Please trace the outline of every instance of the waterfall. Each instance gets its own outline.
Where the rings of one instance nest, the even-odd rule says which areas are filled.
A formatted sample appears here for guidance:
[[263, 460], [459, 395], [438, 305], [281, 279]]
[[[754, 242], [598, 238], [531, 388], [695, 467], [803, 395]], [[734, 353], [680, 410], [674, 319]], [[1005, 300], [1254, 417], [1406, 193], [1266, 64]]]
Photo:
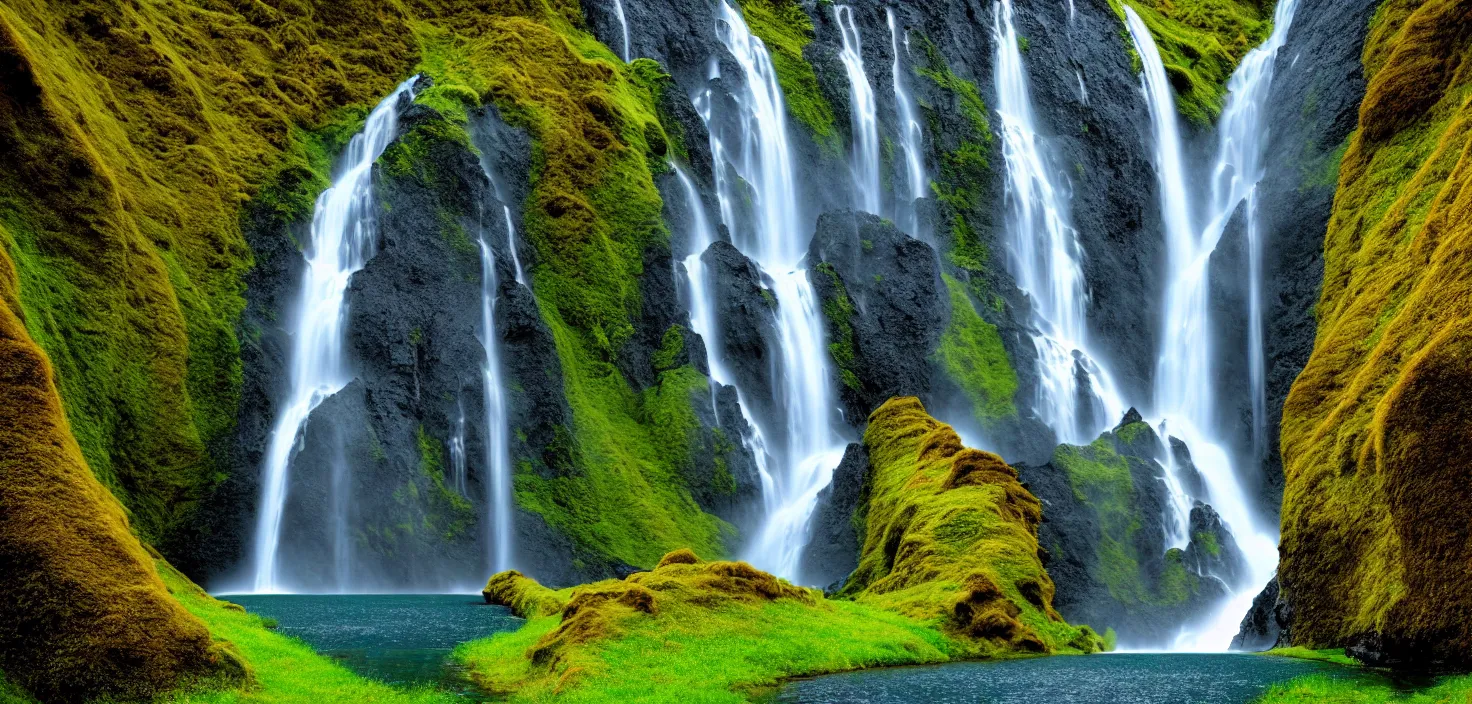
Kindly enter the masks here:
[[851, 121], [853, 137], [852, 160], [851, 166], [855, 189], [854, 205], [856, 209], [875, 214], [880, 213], [880, 155], [875, 97], [863, 64], [861, 37], [853, 17], [853, 7], [846, 5], [834, 5], [834, 18], [840, 30], [842, 48], [839, 55], [850, 83]]
[[458, 413], [454, 432], [449, 442], [449, 451], [451, 462], [451, 483], [456, 492], [463, 496], [467, 495], [468, 483], [468, 459], [465, 446], [466, 432], [466, 419], [462, 402], [457, 402]]
[[[733, 243], [770, 277], [777, 304], [776, 322], [780, 346], [774, 378], [782, 379], [778, 393], [786, 432], [779, 453], [781, 469], [764, 488], [767, 516], [748, 553], [751, 563], [784, 577], [794, 578], [818, 492], [830, 482], [832, 469], [840, 462], [845, 444], [836, 425], [836, 408], [819, 304], [803, 266], [810, 227], [800, 215], [783, 98], [768, 51], [760, 39], [752, 36], [739, 12], [724, 0], [718, 7], [717, 35], [743, 72], [738, 98], [739, 114], [717, 123], [708, 110], [706, 115], [715, 162], [722, 217], [733, 236]], [[736, 222], [732, 204], [749, 195], [754, 209], [754, 223]], [[739, 186], [721, 173], [728, 167], [735, 170], [750, 192], [736, 193]]]
[[622, 0], [614, 0], [614, 9], [621, 28], [622, 50], [620, 56], [625, 63], [631, 61], [632, 51], [631, 51], [629, 30], [626, 16]]
[[[367, 263], [376, 247], [372, 177], [372, 164], [396, 136], [399, 97], [410, 93], [417, 76], [402, 83], [370, 113], [363, 130], [352, 138], [342, 157], [334, 183], [316, 200], [301, 288], [294, 310], [291, 348], [288, 353], [289, 387], [269, 436], [262, 475], [262, 492], [255, 539], [254, 591], [268, 593], [286, 590], [279, 578], [277, 560], [292, 460], [309, 415], [323, 400], [345, 387], [353, 376], [344, 359], [345, 294], [350, 277]], [[339, 525], [346, 522], [346, 498], [342, 499], [344, 510], [337, 518]], [[334, 530], [339, 543], [346, 540], [346, 530]], [[340, 543], [334, 552], [343, 557], [349, 552]]]
[[[897, 219], [900, 229], [919, 237], [919, 225], [914, 201], [927, 196], [928, 180], [924, 171], [923, 134], [908, 83], [901, 67], [900, 41], [893, 10], [886, 7], [886, 19], [891, 36], [893, 56], [892, 78], [896, 100], [897, 120], [901, 150], [904, 155], [906, 191], [897, 200]], [[909, 44], [907, 34], [903, 43], [907, 56]]]
[[1018, 285], [1031, 299], [1033, 338], [1038, 354], [1040, 383], [1037, 411], [1064, 443], [1085, 444], [1118, 421], [1125, 409], [1109, 374], [1087, 352], [1087, 294], [1081, 264], [1082, 251], [1069, 214], [1069, 196], [1056, 182], [1062, 176], [1051, 169], [1046, 142], [1039, 136], [1013, 18], [1011, 0], [1000, 0], [994, 7], [994, 32], [997, 48], [995, 71], [1002, 150], [1006, 168], [1006, 199], [1009, 215], [1006, 231], [1007, 264]]
[[488, 514], [490, 529], [490, 562], [495, 573], [511, 567], [512, 507], [511, 491], [512, 473], [508, 437], [509, 433], [499, 359], [499, 347], [495, 324], [496, 288], [495, 257], [489, 245], [481, 237], [479, 244], [482, 275], [481, 310], [481, 340], [485, 353], [482, 370], [487, 437], [486, 448], [486, 462], [488, 478]]
[[[1145, 68], [1144, 87], [1156, 142], [1156, 164], [1166, 236], [1169, 278], [1164, 309], [1165, 315], [1156, 375], [1155, 411], [1167, 419], [1169, 433], [1186, 441], [1206, 485], [1206, 498], [1232, 532], [1247, 561], [1251, 572], [1245, 583], [1227, 585], [1233, 593], [1211, 622], [1182, 633], [1176, 644], [1177, 649], [1220, 650], [1227, 646], [1253, 597], [1270, 578], [1277, 565], [1276, 529], [1257, 518], [1227, 451], [1218, 443], [1212, 353], [1208, 270], [1210, 258], [1233, 211], [1245, 203], [1252, 259], [1259, 259], [1255, 222], [1255, 186], [1262, 176], [1266, 126], [1260, 119], [1272, 77], [1272, 63], [1285, 40], [1296, 2], [1287, 0], [1276, 6], [1274, 31], [1268, 41], [1248, 54], [1228, 82], [1229, 96], [1218, 127], [1219, 150], [1211, 175], [1211, 193], [1202, 210], [1206, 224], [1200, 231], [1194, 228], [1174, 103], [1159, 54], [1148, 30], [1134, 11], [1126, 6], [1128, 27]], [[1260, 305], [1256, 300], [1260, 263], [1250, 263], [1253, 326], [1260, 329]], [[1261, 385], [1261, 333], [1249, 333], [1259, 367], [1252, 382]]]

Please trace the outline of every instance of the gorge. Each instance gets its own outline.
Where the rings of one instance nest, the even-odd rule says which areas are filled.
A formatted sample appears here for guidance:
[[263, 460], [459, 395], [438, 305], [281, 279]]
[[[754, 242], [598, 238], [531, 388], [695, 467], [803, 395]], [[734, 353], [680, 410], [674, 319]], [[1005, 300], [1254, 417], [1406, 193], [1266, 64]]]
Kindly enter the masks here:
[[[855, 701], [854, 697], [1069, 696], [1027, 682], [1097, 677], [1123, 701], [1452, 701], [1470, 691], [1467, 568], [1466, 357], [1467, 93], [1472, 77], [1472, 6], [1458, 0], [924, 0], [908, 3], [813, 0], [137, 0], [21, 0], [1, 4], [0, 366], [0, 702], [414, 700], [486, 695], [517, 701]], [[312, 639], [376, 612], [419, 644], [424, 687], [323, 657], [360, 635]], [[921, 674], [788, 679], [919, 663]], [[1217, 692], [1211, 672], [1243, 683]]]

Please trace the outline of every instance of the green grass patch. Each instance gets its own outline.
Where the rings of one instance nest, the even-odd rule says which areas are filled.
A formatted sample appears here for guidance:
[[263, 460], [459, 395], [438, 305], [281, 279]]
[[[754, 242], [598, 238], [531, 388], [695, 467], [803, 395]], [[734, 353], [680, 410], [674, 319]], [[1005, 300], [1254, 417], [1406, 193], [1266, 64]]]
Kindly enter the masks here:
[[1303, 647], [1293, 646], [1294, 647], [1275, 648], [1258, 654], [1263, 656], [1274, 657], [1282, 657], [1323, 662], [1351, 666], [1360, 666], [1359, 662], [1347, 656], [1343, 648], [1331, 649], [1312, 649]]
[[264, 619], [237, 606], [213, 598], [165, 563], [159, 562], [159, 573], [170, 591], [188, 611], [205, 623], [216, 640], [227, 641], [246, 661], [254, 675], [255, 684], [242, 689], [187, 691], [159, 698], [159, 704], [323, 704], [327, 702], [371, 702], [377, 704], [450, 704], [459, 700], [456, 696], [424, 687], [409, 690], [395, 687], [357, 675], [341, 664], [317, 653], [303, 641], [280, 634], [268, 628]]
[[1386, 682], [1359, 677], [1337, 678], [1326, 675], [1310, 675], [1272, 686], [1263, 696], [1256, 700], [1258, 704], [1462, 704], [1472, 700], [1472, 675], [1441, 677], [1430, 686], [1409, 691]]

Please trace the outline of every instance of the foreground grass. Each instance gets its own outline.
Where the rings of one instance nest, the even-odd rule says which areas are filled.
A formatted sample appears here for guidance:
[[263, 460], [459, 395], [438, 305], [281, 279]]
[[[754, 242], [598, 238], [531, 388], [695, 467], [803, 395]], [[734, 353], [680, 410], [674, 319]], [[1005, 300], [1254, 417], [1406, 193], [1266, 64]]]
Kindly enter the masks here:
[[1462, 704], [1472, 701], [1472, 676], [1443, 677], [1432, 687], [1416, 691], [1402, 691], [1387, 683], [1375, 683], [1356, 678], [1338, 679], [1325, 675], [1312, 675], [1295, 679], [1273, 687], [1258, 700], [1258, 704], [1306, 704], [1310, 703], [1365, 704], [1391, 702], [1399, 704]]
[[1258, 654], [1270, 657], [1282, 657], [1330, 663], [1355, 667], [1360, 667], [1360, 663], [1346, 655], [1343, 649], [1322, 649], [1318, 650], [1295, 646], [1295, 647], [1276, 648]]
[[330, 702], [351, 702], [381, 704], [448, 704], [456, 700], [453, 696], [427, 688], [405, 690], [359, 676], [340, 664], [315, 652], [304, 642], [267, 629], [260, 616], [248, 613], [239, 607], [215, 599], [161, 561], [159, 572], [172, 594], [194, 615], [204, 621], [215, 638], [232, 643], [252, 669], [256, 683], [248, 688], [219, 691], [200, 690], [172, 695], [159, 701], [180, 704], [232, 704], [238, 702], [281, 704], [326, 704]]
[[491, 691], [509, 693], [514, 702], [620, 702], [719, 703], [747, 701], [752, 694], [788, 678], [874, 667], [949, 661], [959, 647], [930, 624], [862, 604], [824, 599], [818, 594], [787, 585], [761, 585], [760, 580], [777, 580], [742, 565], [729, 569], [742, 572], [735, 578], [711, 574], [732, 562], [661, 568], [634, 584], [612, 581], [581, 587], [564, 613], [531, 620], [520, 630], [461, 645], [454, 655], [470, 669], [477, 684]]

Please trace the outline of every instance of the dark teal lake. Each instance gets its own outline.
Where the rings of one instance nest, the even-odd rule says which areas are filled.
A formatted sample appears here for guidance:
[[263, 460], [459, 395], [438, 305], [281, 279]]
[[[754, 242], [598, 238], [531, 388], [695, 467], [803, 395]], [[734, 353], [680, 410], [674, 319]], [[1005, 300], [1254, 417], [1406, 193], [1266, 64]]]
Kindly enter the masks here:
[[1357, 678], [1361, 671], [1331, 664], [1244, 654], [1159, 654], [1153, 653], [1050, 657], [1002, 661], [954, 663], [934, 666], [869, 670], [795, 681], [782, 688], [772, 701], [795, 704], [1129, 704], [1243, 704], [1254, 700], [1273, 684], [1311, 673]]
[[461, 595], [231, 595], [220, 598], [242, 605], [249, 611], [278, 620], [278, 632], [298, 637], [323, 654], [339, 660], [359, 674], [402, 686], [429, 684], [476, 699], [481, 699], [449, 659], [452, 649], [460, 643], [519, 628], [522, 622], [503, 607], [486, 605], [479, 596]]

